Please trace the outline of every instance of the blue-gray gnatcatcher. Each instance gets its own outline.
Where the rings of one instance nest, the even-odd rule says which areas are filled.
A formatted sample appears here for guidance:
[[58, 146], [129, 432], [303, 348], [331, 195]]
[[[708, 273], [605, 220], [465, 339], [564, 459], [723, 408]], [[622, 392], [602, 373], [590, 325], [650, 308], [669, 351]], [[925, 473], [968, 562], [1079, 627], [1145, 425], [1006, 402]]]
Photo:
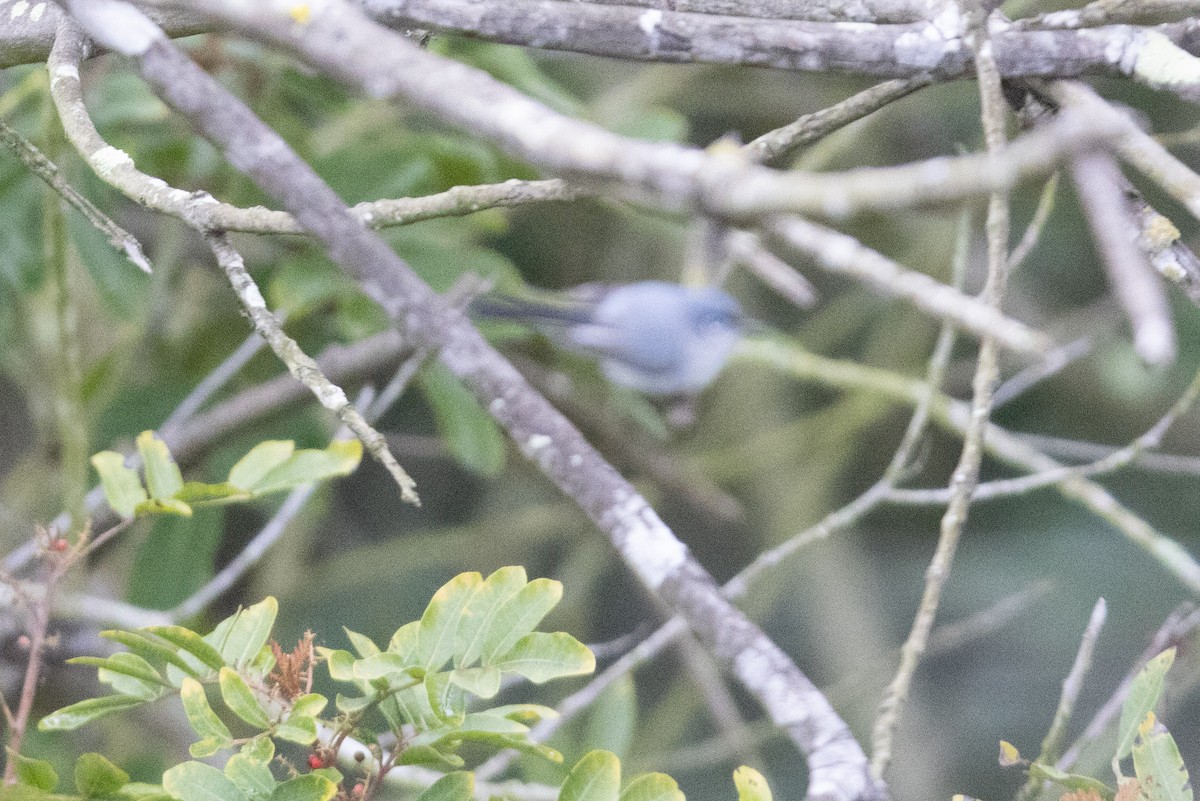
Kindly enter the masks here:
[[479, 316], [511, 319], [531, 326], [568, 350], [598, 359], [604, 375], [613, 382], [652, 395], [695, 394], [709, 384], [721, 370], [740, 336], [744, 319], [738, 303], [721, 289], [688, 287], [661, 281], [646, 281], [617, 286], [585, 285], [555, 298], [531, 299], [497, 295], [478, 297], [470, 309]]

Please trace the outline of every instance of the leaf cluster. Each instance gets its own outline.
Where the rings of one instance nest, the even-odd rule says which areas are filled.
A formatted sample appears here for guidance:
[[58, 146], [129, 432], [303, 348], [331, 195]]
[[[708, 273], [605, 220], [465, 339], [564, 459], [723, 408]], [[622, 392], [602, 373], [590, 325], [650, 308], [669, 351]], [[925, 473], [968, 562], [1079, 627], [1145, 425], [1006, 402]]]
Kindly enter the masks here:
[[[1031, 778], [1053, 783], [1067, 788], [1070, 801], [1192, 801], [1193, 795], [1187, 770], [1175, 740], [1154, 712], [1163, 694], [1166, 674], [1174, 662], [1176, 650], [1173, 646], [1151, 659], [1135, 678], [1124, 701], [1117, 729], [1116, 746], [1111, 763], [1116, 782], [1116, 789], [1093, 777], [1064, 771], [1040, 759], [1030, 762], [1022, 760], [1017, 749], [1009, 743], [1001, 742], [1001, 765], [1026, 764]], [[1122, 762], [1132, 759], [1134, 773], [1132, 777], [1123, 774]]]
[[151, 431], [144, 431], [136, 439], [137, 450], [142, 460], [144, 477], [125, 464], [125, 456], [113, 451], [102, 451], [92, 456], [91, 461], [99, 476], [106, 499], [115, 512], [126, 518], [161, 513], [191, 516], [193, 507], [251, 500], [264, 495], [293, 489], [300, 485], [349, 474], [361, 461], [362, 445], [358, 440], [336, 440], [324, 449], [296, 449], [292, 441], [274, 440], [259, 443], [235, 464], [224, 481], [216, 483], [185, 482], [178, 466], [165, 443]]

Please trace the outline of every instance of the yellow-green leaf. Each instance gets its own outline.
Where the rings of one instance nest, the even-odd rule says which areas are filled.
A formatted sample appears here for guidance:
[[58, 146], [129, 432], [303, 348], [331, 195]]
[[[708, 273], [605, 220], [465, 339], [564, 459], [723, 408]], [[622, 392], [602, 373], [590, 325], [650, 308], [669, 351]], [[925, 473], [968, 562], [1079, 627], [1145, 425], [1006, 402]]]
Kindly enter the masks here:
[[597, 750], [587, 754], [572, 768], [560, 791], [558, 801], [617, 801], [620, 793], [621, 772], [619, 759], [610, 752]]
[[183, 487], [183, 479], [178, 466], [171, 455], [165, 443], [155, 435], [154, 431], [144, 431], [136, 438], [136, 444], [143, 461], [147, 489], [151, 499], [163, 500], [173, 498]]
[[239, 673], [228, 667], [222, 667], [219, 673], [219, 685], [223, 701], [232, 712], [247, 723], [260, 729], [267, 729], [270, 725], [270, 721], [254, 693]]
[[123, 455], [112, 451], [103, 451], [91, 456], [91, 462], [98, 474], [105, 497], [110, 506], [120, 515], [126, 518], [133, 517], [138, 505], [147, 500], [148, 496], [136, 471], [125, 466]]
[[733, 777], [738, 796], [738, 801], [773, 801], [772, 793], [764, 776], [756, 770], [748, 766], [742, 765], [733, 772]]
[[1138, 729], [1138, 733], [1131, 751], [1136, 775], [1146, 801], [1192, 801], [1193, 795], [1188, 773], [1175, 741], [1167, 729], [1155, 719], [1154, 712], [1149, 712]]

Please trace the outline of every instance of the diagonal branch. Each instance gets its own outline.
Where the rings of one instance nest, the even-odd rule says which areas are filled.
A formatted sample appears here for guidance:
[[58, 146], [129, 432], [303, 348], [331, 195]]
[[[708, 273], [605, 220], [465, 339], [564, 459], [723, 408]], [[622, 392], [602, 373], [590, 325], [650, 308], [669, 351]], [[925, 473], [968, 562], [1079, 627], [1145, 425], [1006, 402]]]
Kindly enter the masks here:
[[[137, 58], [140, 72], [160, 96], [224, 151], [229, 159], [324, 242], [331, 258], [357, 279], [414, 344], [437, 351], [440, 358], [509, 433], [523, 453], [598, 524], [646, 587], [689, 622], [711, 651], [743, 683], [809, 758], [811, 799], [883, 799], [885, 790], [867, 775], [865, 757], [845, 723], [792, 661], [756, 626], [720, 595], [715, 583], [633, 487], [605, 462], [561, 414], [530, 388], [518, 372], [493, 350], [457, 311], [436, 294], [377, 236], [363, 227], [333, 191], [273, 131], [162, 36], [122, 38], [125, 32], [104, 27], [102, 17], [94, 16], [94, 34]], [[65, 27], [63, 37], [79, 35]]]

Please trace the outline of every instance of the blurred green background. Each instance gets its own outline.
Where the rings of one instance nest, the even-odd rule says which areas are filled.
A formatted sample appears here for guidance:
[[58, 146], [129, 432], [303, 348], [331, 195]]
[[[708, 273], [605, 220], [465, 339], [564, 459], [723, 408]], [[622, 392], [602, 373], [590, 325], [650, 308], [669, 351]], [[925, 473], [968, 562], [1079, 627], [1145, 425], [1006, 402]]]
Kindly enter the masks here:
[[[250, 334], [235, 299], [198, 237], [176, 222], [146, 213], [107, 188], [68, 150], [46, 97], [44, 68], [9, 70], [0, 110], [61, 165], [72, 182], [141, 239], [156, 269], [151, 277], [132, 268], [10, 156], [0, 156], [0, 545], [11, 550], [76, 498], [92, 479], [79, 456], [129, 444], [140, 430], [158, 427], [178, 402]], [[343, 624], [379, 639], [418, 615], [432, 592], [455, 573], [518, 564], [566, 583], [565, 600], [546, 625], [595, 644], [615, 639], [662, 617], [595, 528], [533, 468], [470, 413], [437, 373], [414, 385], [380, 424], [420, 487], [423, 508], [404, 507], [385, 473], [369, 460], [351, 477], [322, 488], [260, 565], [193, 625], [199, 629], [268, 593], [279, 597], [284, 644], [312, 628], [322, 644], [344, 648]], [[1036, 754], [1093, 602], [1105, 596], [1110, 614], [1073, 731], [1077, 733], [1187, 590], [1109, 526], [1052, 489], [973, 507], [938, 623], [962, 622], [1021, 592], [1028, 601], [1012, 619], [931, 658], [922, 667], [898, 737], [891, 785], [897, 798], [1009, 797], [1024, 779], [995, 761], [1000, 738]], [[747, 364], [733, 364], [699, 401], [692, 426], [672, 431], [646, 403], [606, 387], [591, 364], [496, 328], [505, 349], [548, 380], [568, 379], [582, 423], [719, 580], [861, 493], [881, 475], [907, 421], [909, 411], [868, 393], [842, 393]], [[934, 547], [940, 510], [888, 506], [765, 574], [742, 605], [831, 697], [863, 742], [920, 596], [923, 572]], [[1197, 310], [1173, 290], [1181, 357], [1169, 370], [1151, 371], [1138, 364], [1066, 180], [1039, 246], [1014, 277], [1007, 311], [1066, 340], [1094, 336], [1093, 353], [1000, 409], [995, 420], [1009, 429], [1121, 445], [1154, 424], [1200, 365]], [[291, 143], [351, 203], [536, 175], [495, 150], [413, 110], [360, 99], [257, 46], [198, 37], [192, 51]], [[647, 66], [436, 38], [431, 48], [489, 71], [553, 107], [630, 136], [705, 145], [730, 132], [746, 140], [868, 86], [857, 79], [706, 66]], [[439, 290], [467, 271], [490, 276], [503, 288], [677, 277], [707, 260], [695, 222], [642, 208], [588, 201], [497, 211], [391, 229], [384, 237]], [[731, 769], [747, 759], [763, 769], [780, 799], [803, 796], [804, 762], [737, 687], [731, 690], [748, 725], [722, 740], [685, 664], [696, 651], [675, 651], [642, 668], [557, 739], [569, 765], [596, 745], [618, 750], [629, 771], [667, 770], [692, 799], [732, 798]], [[911, 308], [799, 263], [822, 297], [815, 309], [799, 311], [741, 272], [728, 285], [749, 311], [808, 350], [913, 376], [922, 376], [938, 323]], [[186, 597], [238, 552], [274, 510], [266, 503], [138, 525], [101, 553], [70, 588], [162, 609]], [[119, 61], [100, 58], [87, 71], [88, 104], [103, 135], [148, 173], [242, 206], [266, 200], [158, 103]], [[234, 237], [291, 333], [311, 354], [382, 330], [384, 317], [302, 237]], [[828, 138], [797, 157], [805, 169], [837, 170], [905, 162], [980, 147], [976, 87], [964, 82], [924, 90]], [[67, 764], [81, 750], [102, 750], [139, 779], [153, 781], [186, 753], [186, 728], [164, 702], [140, 719], [106, 719], [70, 737], [30, 734], [28, 752]], [[857, 218], [844, 229], [913, 269], [948, 280], [959, 209]], [[1101, 481], [1137, 513], [1194, 552], [1200, 550], [1197, 473], [1175, 475], [1130, 468]], [[184, 472], [213, 481], [254, 442], [277, 436], [320, 447], [335, 427], [328, 415], [306, 403], [212, 444]], [[98, 645], [86, 624], [67, 621], [42, 690], [41, 712], [96, 692], [88, 670], [63, 667], [60, 659]], [[1163, 94], [1103, 81], [1101, 92], [1138, 110], [1156, 133], [1195, 127], [1198, 112]], [[1179, 689], [1166, 719], [1191, 765], [1200, 765], [1196, 701]], [[933, 432], [915, 486], [943, 486], [958, 456], [958, 439]], [[6, 612], [0, 689], [13, 699], [23, 662]], [[225, 398], [282, 372], [270, 353], [261, 353], [227, 385]], [[950, 369], [947, 392], [967, 398], [974, 345], [962, 340]], [[1197, 454], [1197, 417], [1192, 413], [1170, 432], [1166, 451]], [[622, 456], [629, 450], [665, 457], [680, 475], [667, 483]], [[1014, 242], [1034, 212], [1041, 184], [1014, 192]], [[978, 289], [982, 273], [981, 207], [976, 208], [969, 288]], [[581, 678], [518, 693], [547, 704], [584, 684]], [[1142, 187], [1193, 241], [1197, 225], [1150, 187]], [[522, 775], [557, 783], [559, 768], [521, 763]], [[986, 478], [1012, 474], [988, 462]]]

